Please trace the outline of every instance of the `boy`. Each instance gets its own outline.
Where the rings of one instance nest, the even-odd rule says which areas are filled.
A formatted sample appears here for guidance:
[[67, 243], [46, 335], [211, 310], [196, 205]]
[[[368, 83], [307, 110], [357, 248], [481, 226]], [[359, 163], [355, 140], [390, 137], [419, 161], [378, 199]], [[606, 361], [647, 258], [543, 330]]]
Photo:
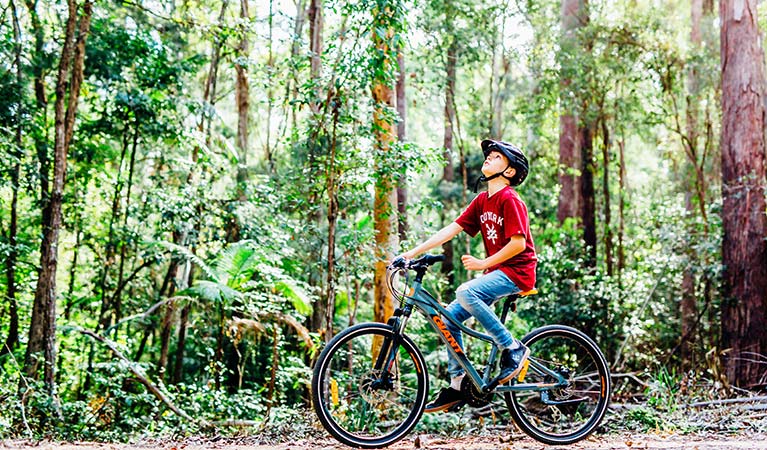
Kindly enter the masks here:
[[[481, 259], [465, 254], [460, 258], [465, 268], [470, 271], [484, 271], [484, 276], [465, 282], [456, 291], [456, 299], [446, 309], [461, 323], [473, 315], [494, 339], [495, 343], [501, 350], [499, 384], [506, 382], [517, 376], [529, 354], [529, 349], [513, 337], [490, 308], [497, 299], [534, 288], [537, 259], [530, 231], [526, 205], [513, 188], [523, 182], [529, 171], [528, 161], [520, 149], [508, 143], [484, 139], [480, 145], [486, 158], [481, 169], [483, 174], [477, 182], [488, 181], [487, 191], [479, 194], [455, 221], [418, 246], [399, 256], [408, 260], [450, 240], [464, 230], [472, 237], [481, 231], [487, 258]], [[465, 403], [460, 390], [461, 381], [466, 374], [448, 349], [448, 371], [451, 377], [450, 386], [441, 390], [436, 398], [426, 406], [425, 412], [455, 411]], [[460, 329], [450, 321], [444, 320], [450, 332], [463, 349]]]

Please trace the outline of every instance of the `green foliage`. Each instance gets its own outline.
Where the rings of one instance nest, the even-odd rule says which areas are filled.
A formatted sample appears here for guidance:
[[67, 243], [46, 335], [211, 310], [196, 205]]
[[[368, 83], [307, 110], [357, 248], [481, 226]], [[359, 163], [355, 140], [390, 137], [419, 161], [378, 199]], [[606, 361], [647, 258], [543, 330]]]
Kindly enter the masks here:
[[645, 390], [647, 401], [645, 405], [630, 408], [625, 416], [627, 428], [640, 431], [672, 431], [688, 427], [684, 416], [690, 412], [683, 409], [681, 403], [684, 398], [680, 396], [681, 377], [677, 375], [664, 366], [649, 376], [650, 384]]
[[[312, 73], [306, 21], [300, 30], [290, 10], [252, 12], [245, 20], [231, 1], [219, 19], [222, 3], [97, 3], [86, 47], [85, 72], [63, 194], [63, 222], [58, 244], [57, 323], [59, 408], [39, 381], [20, 379], [38, 271], [44, 184], [49, 180], [54, 135], [53, 107], [63, 22], [54, 16], [60, 5], [41, 0], [33, 13], [17, 2], [22, 34], [16, 42], [10, 9], [5, 9], [0, 27], [0, 260], [16, 252], [14, 299], [7, 295], [7, 277], [0, 277], [0, 343], [9, 335], [11, 303], [18, 307], [21, 343], [0, 361], [0, 438], [45, 437], [118, 441], [140, 433], [173, 435], [200, 432], [174, 415], [102, 347], [66, 331], [75, 325], [110, 336], [187, 414], [208, 420], [249, 419], [278, 433], [294, 421], [311, 433], [305, 410], [311, 362], [322, 343], [315, 321], [331, 281], [335, 292], [334, 328], [372, 319], [375, 222], [372, 211], [375, 183], [400, 179], [406, 182], [408, 235], [399, 249], [408, 249], [456, 217], [469, 199], [483, 160], [478, 143], [489, 135], [496, 110], [501, 111], [500, 138], [520, 144], [531, 161], [530, 177], [518, 190], [527, 204], [539, 259], [537, 296], [524, 300], [508, 325], [517, 336], [545, 323], [565, 323], [585, 330], [601, 345], [614, 369], [650, 379], [643, 406], [626, 413], [628, 428], [669, 429], [682, 377], [714, 376], [701, 357], [718, 346], [721, 294], [721, 196], [718, 178], [719, 84], [718, 33], [712, 18], [704, 19], [702, 45], [690, 45], [687, 3], [589, 1], [589, 19], [568, 42], [562, 38], [560, 1], [479, 2], [468, 0], [434, 0], [418, 3], [387, 0], [335, 1], [324, 3], [320, 70]], [[592, 125], [598, 231], [595, 267], [587, 265], [580, 224], [558, 221], [560, 117], [565, 111]], [[681, 373], [679, 299], [684, 275], [692, 276], [697, 310], [694, 350], [698, 364]], [[435, 270], [424, 282], [444, 302], [468, 275], [459, 263], [461, 254], [483, 255], [482, 242], [456, 238], [454, 282]], [[434, 386], [446, 374], [442, 346], [425, 323], [414, 316], [407, 330], [427, 356]], [[247, 166], [239, 155], [235, 65], [245, 67], [250, 85]], [[371, 89], [377, 82], [392, 89], [399, 73], [395, 57], [404, 54], [407, 118], [373, 100]], [[424, 417], [420, 429], [455, 434], [474, 426], [455, 415]], [[455, 51], [457, 68], [453, 124], [445, 121], [447, 51]], [[443, 182], [445, 126], [452, 126], [455, 182]], [[408, 140], [378, 146], [380, 134], [406, 118]], [[685, 152], [689, 123], [701, 126], [693, 156]], [[10, 246], [12, 194], [18, 194], [16, 247]], [[697, 95], [689, 94], [689, 73], [698, 73]], [[16, 80], [15, 52], [20, 47], [22, 80]], [[247, 51], [238, 47], [243, 32], [251, 41]], [[332, 254], [333, 280], [327, 277]]]
[[266, 407], [261, 390], [242, 389], [234, 393], [218, 390], [209, 384], [200, 385], [196, 384], [179, 384], [172, 388], [174, 396], [178, 399], [180, 407], [193, 417], [214, 421], [228, 420], [257, 420], [263, 416]]
[[665, 428], [667, 424], [662, 413], [646, 407], [639, 407], [630, 411], [627, 416], [628, 422], [626, 425], [628, 429], [636, 429], [640, 431], [657, 430]]
[[678, 397], [681, 381], [681, 377], [672, 372], [666, 367], [662, 367], [657, 373], [653, 380], [652, 384], [647, 388], [646, 393], [648, 398], [647, 405], [662, 411], [675, 412], [679, 406]]
[[[67, 407], [63, 411], [65, 417], [63, 435], [74, 437], [82, 436], [88, 439], [112, 441], [118, 440], [126, 434], [130, 434], [150, 423], [150, 430], [160, 431], [163, 427], [180, 425], [179, 419], [170, 414], [164, 415], [165, 407], [136, 380], [132, 378], [124, 363], [119, 361], [95, 364], [93, 374], [94, 389], [86, 401], [67, 402]], [[149, 367], [146, 363], [142, 368], [146, 372]]]

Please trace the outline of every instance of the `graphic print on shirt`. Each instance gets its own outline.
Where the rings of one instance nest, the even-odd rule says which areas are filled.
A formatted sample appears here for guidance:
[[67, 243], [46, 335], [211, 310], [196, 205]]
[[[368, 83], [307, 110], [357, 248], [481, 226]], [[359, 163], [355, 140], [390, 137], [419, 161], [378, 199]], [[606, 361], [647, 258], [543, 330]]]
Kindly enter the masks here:
[[488, 224], [486, 224], [487, 230], [487, 239], [492, 241], [494, 245], [496, 244], [496, 240], [498, 236], [495, 226]]
[[502, 226], [504, 218], [492, 212], [486, 212], [480, 215], [480, 223], [486, 226], [486, 238], [491, 241], [492, 241], [493, 245], [496, 245], [496, 241], [499, 237], [495, 225]]

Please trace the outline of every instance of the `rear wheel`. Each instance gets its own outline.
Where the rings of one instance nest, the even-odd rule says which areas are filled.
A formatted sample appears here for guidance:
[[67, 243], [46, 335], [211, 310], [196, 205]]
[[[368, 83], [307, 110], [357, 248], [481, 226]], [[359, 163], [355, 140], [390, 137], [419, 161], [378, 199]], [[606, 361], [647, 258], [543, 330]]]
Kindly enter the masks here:
[[[530, 359], [535, 360], [567, 379], [567, 384], [542, 391], [505, 392], [506, 403], [515, 422], [528, 435], [541, 442], [552, 445], [565, 445], [575, 443], [589, 436], [599, 425], [608, 407], [610, 392], [610, 377], [609, 368], [603, 355], [595, 343], [581, 331], [565, 326], [553, 325], [536, 329], [522, 339], [523, 343], [531, 349]], [[555, 384], [556, 378], [537, 369], [531, 364], [524, 378], [523, 383]]]
[[[315, 411], [326, 430], [341, 442], [349, 446], [365, 448], [378, 448], [387, 446], [404, 437], [416, 424], [422, 415], [428, 390], [428, 378], [423, 357], [413, 342], [407, 336], [402, 336], [396, 349], [392, 350], [392, 339], [394, 334], [390, 326], [377, 323], [366, 323], [351, 327], [334, 337], [320, 354], [314, 370], [312, 382], [312, 397]], [[383, 367], [392, 351], [394, 356], [388, 367], [388, 375], [383, 375]]]

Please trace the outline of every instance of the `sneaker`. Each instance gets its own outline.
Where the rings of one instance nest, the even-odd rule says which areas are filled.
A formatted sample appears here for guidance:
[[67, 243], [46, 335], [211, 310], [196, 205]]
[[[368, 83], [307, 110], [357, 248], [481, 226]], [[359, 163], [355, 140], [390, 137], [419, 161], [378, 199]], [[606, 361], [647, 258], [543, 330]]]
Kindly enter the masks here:
[[530, 349], [519, 342], [519, 347], [515, 349], [504, 349], [501, 354], [500, 363], [501, 372], [498, 378], [498, 384], [504, 384], [518, 375], [522, 368], [530, 353]]
[[436, 398], [425, 407], [424, 411], [428, 413], [444, 411], [455, 411], [462, 407], [465, 403], [463, 395], [460, 391], [448, 387], [440, 390], [440, 391]]

